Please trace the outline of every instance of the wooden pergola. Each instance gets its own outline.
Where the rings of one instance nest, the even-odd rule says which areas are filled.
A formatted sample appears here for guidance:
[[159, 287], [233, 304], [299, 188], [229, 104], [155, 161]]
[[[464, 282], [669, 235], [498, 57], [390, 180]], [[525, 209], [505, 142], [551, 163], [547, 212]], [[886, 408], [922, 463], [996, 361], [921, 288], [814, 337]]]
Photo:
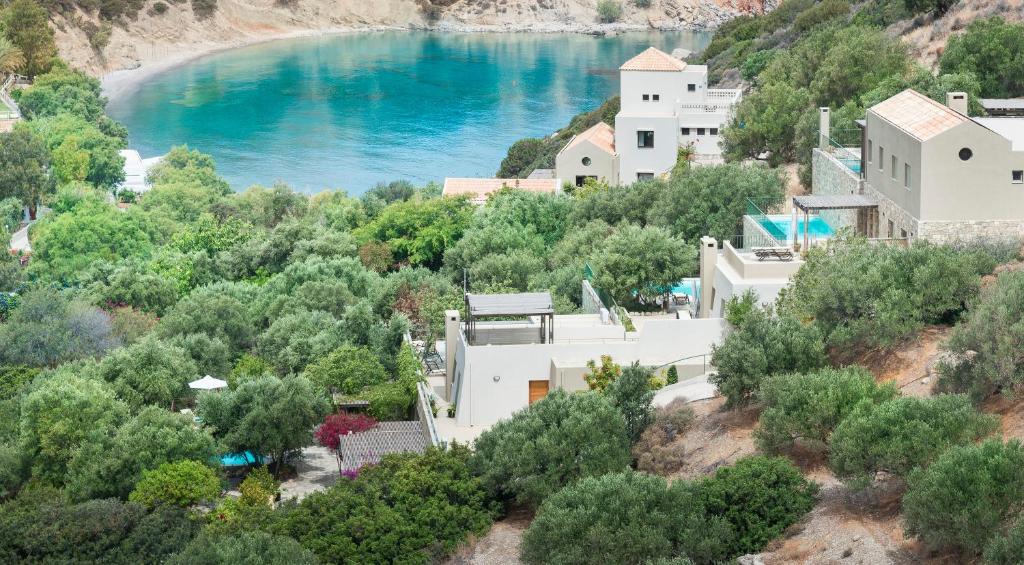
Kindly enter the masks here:
[[803, 245], [802, 249], [807, 249], [809, 245], [808, 223], [811, 212], [818, 213], [824, 210], [857, 210], [857, 234], [866, 236], [870, 238], [877, 237], [878, 213], [878, 201], [864, 194], [842, 194], [840, 195], [806, 195], [793, 197], [793, 241], [797, 241], [799, 234], [797, 218], [798, 211], [803, 211], [804, 215]]

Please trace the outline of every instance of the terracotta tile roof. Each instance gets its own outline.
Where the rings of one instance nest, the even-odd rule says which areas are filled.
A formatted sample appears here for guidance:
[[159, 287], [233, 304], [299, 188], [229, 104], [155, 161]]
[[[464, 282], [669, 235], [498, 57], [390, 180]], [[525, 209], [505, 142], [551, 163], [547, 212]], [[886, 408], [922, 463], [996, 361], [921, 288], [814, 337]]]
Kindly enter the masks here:
[[869, 110], [919, 140], [924, 141], [942, 133], [968, 120], [967, 117], [911, 89], [907, 89], [873, 106]]
[[643, 52], [629, 60], [620, 67], [620, 71], [665, 71], [672, 72], [681, 71], [686, 68], [686, 63], [679, 59], [675, 58], [668, 54], [653, 47], [650, 47]]
[[511, 188], [535, 192], [556, 193], [561, 185], [559, 179], [469, 178], [446, 178], [442, 194], [448, 196], [469, 195], [474, 203], [484, 203], [490, 194], [505, 188]]
[[604, 122], [600, 122], [583, 132], [573, 137], [563, 149], [563, 151], [579, 144], [585, 141], [591, 142], [601, 150], [614, 156], [615, 150], [614, 129]]

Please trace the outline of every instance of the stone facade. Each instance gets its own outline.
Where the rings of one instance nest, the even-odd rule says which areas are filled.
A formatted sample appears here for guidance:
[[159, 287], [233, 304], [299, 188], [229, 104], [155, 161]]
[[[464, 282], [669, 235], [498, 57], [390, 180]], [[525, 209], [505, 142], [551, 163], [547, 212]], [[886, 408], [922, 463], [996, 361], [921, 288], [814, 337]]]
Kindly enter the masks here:
[[947, 244], [980, 241], [988, 243], [1001, 242], [1020, 242], [1024, 233], [1024, 221], [1005, 220], [1001, 221], [936, 222], [920, 222], [918, 236], [934, 243]]
[[[871, 185], [863, 183], [863, 194], [877, 200], [879, 216], [878, 223], [878, 238], [895, 238], [899, 239], [912, 238], [920, 234], [920, 221], [914, 217], [882, 193], [874, 189]], [[892, 224], [890, 230], [890, 221]]]
[[[832, 195], [861, 194], [861, 180], [858, 174], [854, 172], [829, 153], [816, 148], [812, 152], [812, 185], [814, 194]], [[855, 227], [857, 223], [857, 210], [823, 210], [819, 215], [831, 226], [836, 230], [846, 227]]]

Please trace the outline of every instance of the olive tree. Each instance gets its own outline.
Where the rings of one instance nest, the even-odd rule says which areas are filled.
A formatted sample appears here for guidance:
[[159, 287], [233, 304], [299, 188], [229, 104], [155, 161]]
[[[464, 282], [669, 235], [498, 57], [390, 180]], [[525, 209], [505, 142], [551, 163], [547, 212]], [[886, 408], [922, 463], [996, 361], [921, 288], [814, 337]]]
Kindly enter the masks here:
[[475, 441], [475, 452], [471, 464], [475, 472], [479, 473], [488, 492], [499, 500], [536, 507], [547, 497], [562, 487], [580, 478], [624, 470], [630, 463], [629, 439], [622, 413], [604, 397], [596, 392], [570, 394], [556, 389], [541, 400], [514, 414], [511, 418], [500, 421]]

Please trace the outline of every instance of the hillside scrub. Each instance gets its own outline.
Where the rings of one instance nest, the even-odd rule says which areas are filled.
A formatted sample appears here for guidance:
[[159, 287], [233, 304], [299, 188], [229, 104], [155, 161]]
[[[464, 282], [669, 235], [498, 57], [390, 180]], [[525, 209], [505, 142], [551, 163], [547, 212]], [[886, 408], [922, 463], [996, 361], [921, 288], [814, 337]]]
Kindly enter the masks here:
[[951, 355], [939, 365], [940, 376], [938, 385], [941, 390], [968, 393], [977, 403], [999, 391], [1009, 395], [1015, 394], [1024, 380], [1024, 364], [1019, 362], [1019, 352], [1022, 346], [1021, 339], [1024, 316], [1024, 272], [1007, 272], [998, 276], [994, 285], [984, 290], [980, 298], [970, 309], [967, 315], [953, 330], [948, 341], [944, 346]]
[[876, 404], [861, 403], [835, 428], [830, 441], [829, 466], [838, 477], [857, 486], [867, 485], [879, 471], [898, 477], [905, 477], [916, 468], [925, 467], [951, 447], [972, 443], [993, 433], [998, 427], [998, 421], [995, 417], [977, 412], [966, 397], [959, 395], [941, 395], [928, 398], [901, 397]]
[[546, 498], [566, 485], [585, 477], [624, 470], [630, 463], [630, 441], [621, 412], [599, 393], [591, 392], [571, 394], [555, 389], [542, 399], [517, 412], [510, 418], [499, 422], [478, 437], [474, 444], [474, 453], [470, 463], [473, 471], [479, 475], [490, 496], [500, 501], [536, 507]]
[[908, 248], [893, 246], [874, 246], [861, 239], [836, 241], [827, 247], [810, 249], [806, 261], [779, 300], [780, 313], [810, 322], [820, 329], [830, 350], [864, 350], [890, 347], [928, 324], [953, 323], [964, 312], [967, 304], [977, 296], [980, 288], [980, 275], [992, 271], [996, 262], [984, 252], [969, 250], [962, 251], [917, 240]]
[[832, 433], [845, 417], [863, 403], [876, 404], [892, 399], [898, 394], [893, 383], [878, 385], [872, 374], [861, 367], [854, 366], [841, 369], [825, 368], [805, 374], [796, 373], [771, 377], [762, 383], [757, 396], [764, 406], [754, 436], [759, 448], [768, 453], [775, 453], [792, 447], [798, 442], [820, 449], [825, 447]]
[[791, 463], [779, 458], [750, 457], [718, 470], [714, 476], [694, 482], [679, 480], [669, 485], [662, 478], [632, 471], [585, 478], [558, 491], [544, 502], [523, 538], [523, 558], [527, 563], [590, 564], [597, 554], [609, 562], [626, 563], [656, 562], [660, 559], [681, 559], [703, 564], [729, 561], [745, 553], [756, 553], [804, 515], [813, 505], [815, 486], [805, 480]]
[[[984, 549], [988, 541], [996, 536], [1019, 515], [1020, 502], [1024, 497], [1024, 449], [1016, 439], [1007, 443], [996, 440], [990, 440], [980, 444], [955, 447], [945, 452], [930, 466], [913, 471], [908, 478], [908, 489], [903, 499], [903, 509], [907, 534], [916, 536], [929, 548], [958, 550], [969, 556], [976, 555]], [[993, 554], [1000, 550], [993, 546]]]
[[793, 317], [776, 315], [770, 307], [766, 309], [756, 308], [750, 311], [740, 326], [726, 336], [722, 343], [713, 347], [711, 363], [717, 371], [709, 378], [727, 398], [726, 407], [733, 408], [744, 406], [756, 400], [756, 394], [765, 379], [774, 374], [806, 372], [826, 365], [825, 349], [820, 330], [814, 324], [803, 324]]
[[939, 62], [941, 73], [968, 73], [976, 75], [980, 83], [980, 95], [990, 98], [1012, 98], [1024, 95], [1024, 24], [1017, 22], [1007, 22], [1001, 16], [971, 21], [964, 33], [951, 36]]

